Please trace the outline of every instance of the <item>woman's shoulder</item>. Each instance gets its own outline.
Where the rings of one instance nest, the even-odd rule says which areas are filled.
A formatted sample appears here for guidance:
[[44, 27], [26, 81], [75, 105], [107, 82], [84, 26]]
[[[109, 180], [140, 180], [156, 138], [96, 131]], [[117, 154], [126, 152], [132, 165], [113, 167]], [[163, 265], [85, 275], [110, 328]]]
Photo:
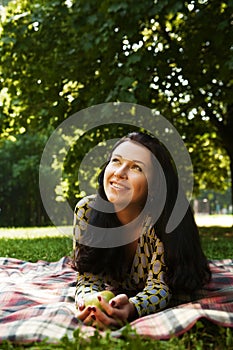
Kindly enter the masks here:
[[140, 238], [141, 244], [142, 245], [144, 245], [146, 243], [153, 247], [153, 249], [157, 249], [157, 247], [163, 247], [163, 244], [161, 240], [158, 236], [156, 230], [154, 226], [150, 226], [146, 228]]
[[85, 226], [88, 221], [90, 215], [91, 207], [91, 203], [95, 200], [96, 196], [97, 195], [90, 195], [85, 197], [84, 197], [78, 201], [75, 207], [74, 212], [74, 220], [73, 224], [76, 228], [76, 225], [78, 225], [84, 229], [85, 229], [86, 226]]
[[96, 199], [96, 194], [91, 194], [93, 195], [89, 195], [82, 198], [78, 201], [75, 207], [75, 213], [76, 213], [80, 210], [86, 210], [90, 208], [90, 204]]

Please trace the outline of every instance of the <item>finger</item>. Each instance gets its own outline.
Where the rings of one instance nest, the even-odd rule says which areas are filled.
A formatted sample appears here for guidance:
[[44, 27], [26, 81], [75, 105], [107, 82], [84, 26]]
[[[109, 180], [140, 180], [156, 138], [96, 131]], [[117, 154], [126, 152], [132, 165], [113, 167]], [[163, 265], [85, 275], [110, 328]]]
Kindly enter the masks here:
[[112, 298], [108, 303], [103, 297], [99, 296], [98, 295], [98, 299], [100, 304], [102, 308], [106, 313], [111, 315], [113, 307], [110, 304], [112, 300]]
[[118, 295], [112, 299], [111, 300], [109, 306], [104, 306], [106, 311], [109, 316], [119, 321], [119, 320], [124, 323], [129, 319], [130, 319], [134, 318], [135, 314], [135, 309], [134, 305], [130, 302], [127, 295], [125, 294], [122, 294]]
[[78, 312], [76, 316], [76, 317], [82, 321], [84, 321], [89, 315], [92, 311], [92, 307], [90, 306], [88, 306], [83, 309], [85, 310], [80, 311], [79, 309]]
[[125, 294], [120, 294], [118, 295], [112, 299], [111, 298], [110, 304], [112, 307], [119, 308], [124, 305], [128, 303], [129, 301], [128, 296]]
[[[115, 326], [120, 324], [121, 326], [126, 321], [127, 317], [126, 313], [125, 315], [125, 310], [122, 310], [112, 306], [111, 304], [113, 300], [113, 305], [114, 303], [113, 299], [108, 303], [103, 298], [99, 299], [103, 311], [101, 311], [98, 307], [96, 310], [97, 315], [103, 323], [107, 322], [107, 324], [110, 324], [111, 320], [114, 319], [114, 322], [111, 323], [115, 325]], [[111, 318], [106, 318], [106, 316], [108, 316]]]
[[83, 321], [84, 325], [90, 326], [94, 326], [95, 320], [96, 322], [96, 317], [93, 312], [92, 310]]
[[102, 322], [101, 321], [94, 312], [91, 314], [92, 322], [92, 326], [96, 328], [101, 331], [108, 329], [110, 327], [106, 324], [105, 324]]
[[[84, 325], [89, 326], [95, 327], [96, 328], [100, 330], [105, 330], [110, 327], [109, 326], [100, 321], [100, 320], [96, 315], [96, 308], [94, 307], [90, 313], [83, 321]], [[93, 310], [94, 308], [94, 312]]]
[[[122, 315], [120, 314], [114, 314], [114, 308], [112, 308], [109, 304], [109, 314], [107, 314], [99, 309], [100, 308], [96, 308], [94, 315], [96, 316], [96, 320], [101, 323], [108, 327], [111, 326], [119, 327], [119, 325], [123, 325]], [[118, 309], [117, 311], [119, 312]], [[121, 317], [118, 317], [119, 316]]]
[[83, 299], [81, 299], [77, 302], [76, 306], [79, 311], [83, 311], [85, 307], [85, 303]]
[[114, 312], [113, 308], [119, 308], [129, 302], [128, 298], [126, 294], [122, 294], [115, 297], [113, 298], [109, 301], [108, 302], [102, 297], [100, 295], [97, 297], [101, 306], [101, 307], [107, 314], [111, 316]]

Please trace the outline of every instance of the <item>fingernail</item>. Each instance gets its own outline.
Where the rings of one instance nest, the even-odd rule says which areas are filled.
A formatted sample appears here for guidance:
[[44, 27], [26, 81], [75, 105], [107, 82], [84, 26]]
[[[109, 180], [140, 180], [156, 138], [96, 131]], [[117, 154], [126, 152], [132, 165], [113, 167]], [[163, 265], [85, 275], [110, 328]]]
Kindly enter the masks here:
[[101, 296], [97, 296], [98, 300], [101, 301], [102, 300]]
[[116, 303], [113, 299], [110, 303], [111, 306], [114, 307]]
[[79, 308], [80, 311], [83, 311], [85, 307], [84, 305], [80, 305]]
[[92, 311], [95, 312], [96, 312], [96, 307], [92, 307]]
[[94, 320], [96, 320], [96, 316], [95, 315], [91, 315], [91, 318]]
[[92, 307], [89, 306], [88, 309], [89, 313], [92, 309]]

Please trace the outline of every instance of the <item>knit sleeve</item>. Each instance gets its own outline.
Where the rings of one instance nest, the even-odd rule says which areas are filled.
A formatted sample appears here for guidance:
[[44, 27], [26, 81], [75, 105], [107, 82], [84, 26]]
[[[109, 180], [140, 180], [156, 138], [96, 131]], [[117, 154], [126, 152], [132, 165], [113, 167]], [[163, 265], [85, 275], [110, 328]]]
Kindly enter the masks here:
[[165, 308], [170, 300], [171, 296], [168, 285], [164, 281], [164, 276], [166, 269], [164, 261], [164, 254], [163, 245], [159, 239], [156, 239], [154, 250], [151, 260], [148, 265], [148, 272], [146, 282], [143, 290], [138, 293], [133, 297], [130, 298], [130, 302], [134, 304], [137, 311], [139, 317], [151, 314], [159, 311]]
[[90, 203], [94, 200], [94, 196], [87, 196], [83, 198], [76, 204], [74, 211], [73, 232], [73, 258], [75, 263], [77, 257], [78, 251], [78, 243], [81, 237], [85, 232], [87, 225], [90, 213]]
[[[80, 200], [77, 204], [74, 211], [73, 239], [73, 251], [74, 265], [78, 254], [79, 244], [78, 244], [80, 237], [84, 234], [87, 227], [88, 220], [90, 212], [90, 204], [93, 200], [95, 196], [87, 196]], [[77, 305], [79, 299], [84, 299], [87, 294], [93, 293], [101, 291], [105, 289], [105, 284], [102, 276], [92, 274], [87, 272], [83, 273], [78, 272], [77, 276], [77, 280], [75, 296], [75, 301]]]
[[80, 299], [85, 299], [85, 295], [86, 296], [93, 293], [98, 292], [105, 290], [105, 284], [103, 279], [99, 275], [95, 275], [91, 273], [84, 273], [82, 274], [78, 273], [77, 278], [76, 290], [75, 295], [75, 301], [76, 305], [77, 305]]

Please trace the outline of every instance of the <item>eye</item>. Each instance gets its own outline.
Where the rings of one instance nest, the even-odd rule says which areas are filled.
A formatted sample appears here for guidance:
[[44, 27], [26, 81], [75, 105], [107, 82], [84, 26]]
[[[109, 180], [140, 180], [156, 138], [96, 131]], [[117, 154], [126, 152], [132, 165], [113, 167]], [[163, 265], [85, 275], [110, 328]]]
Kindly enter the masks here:
[[115, 157], [111, 159], [111, 163], [118, 163], [121, 161], [117, 158]]
[[135, 164], [132, 166], [132, 169], [137, 171], [142, 172], [142, 169], [139, 165]]

